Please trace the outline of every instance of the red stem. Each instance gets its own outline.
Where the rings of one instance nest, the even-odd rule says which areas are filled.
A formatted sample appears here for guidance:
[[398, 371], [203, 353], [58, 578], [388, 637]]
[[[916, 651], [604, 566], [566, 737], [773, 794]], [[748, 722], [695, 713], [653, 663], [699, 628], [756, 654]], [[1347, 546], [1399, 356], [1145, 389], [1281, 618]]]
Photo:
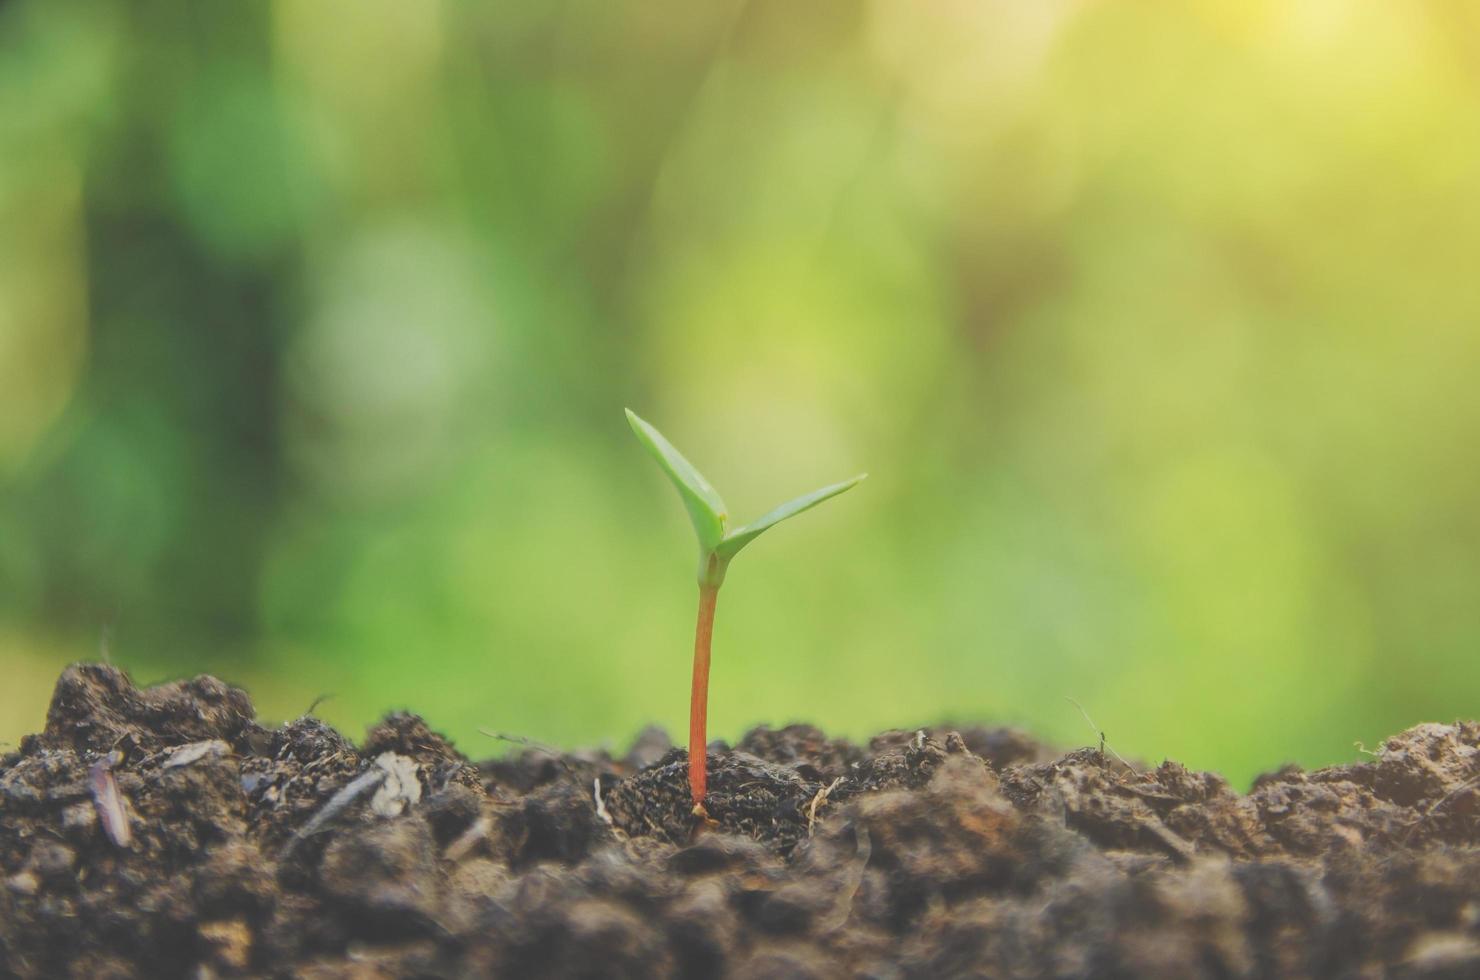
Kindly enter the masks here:
[[689, 742], [689, 782], [696, 813], [702, 812], [707, 790], [707, 698], [710, 668], [712, 628], [718, 588], [701, 585], [694, 653]]

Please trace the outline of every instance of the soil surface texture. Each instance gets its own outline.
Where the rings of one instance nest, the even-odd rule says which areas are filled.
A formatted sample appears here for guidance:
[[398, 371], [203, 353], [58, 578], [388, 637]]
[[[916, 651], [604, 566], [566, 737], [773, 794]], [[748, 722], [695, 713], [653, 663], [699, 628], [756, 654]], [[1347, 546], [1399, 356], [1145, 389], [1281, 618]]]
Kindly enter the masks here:
[[860, 746], [803, 726], [753, 730], [736, 745], [711, 747], [706, 825], [690, 814], [684, 752], [650, 729], [626, 753], [559, 753], [530, 745], [496, 761], [473, 763], [412, 714], [389, 715], [358, 745], [309, 715], [273, 729], [257, 723], [248, 694], [208, 676], [142, 690], [112, 666], [70, 667], [59, 680], [43, 730], [0, 759], [0, 977], [634, 977], [754, 978], [1151, 977], [1480, 977], [1480, 723], [1422, 724], [1385, 741], [1369, 762], [1307, 772], [1291, 766], [1260, 778], [1249, 794], [1172, 762], [1135, 770], [1090, 748], [1060, 755], [1016, 730], [969, 728], [888, 732]]

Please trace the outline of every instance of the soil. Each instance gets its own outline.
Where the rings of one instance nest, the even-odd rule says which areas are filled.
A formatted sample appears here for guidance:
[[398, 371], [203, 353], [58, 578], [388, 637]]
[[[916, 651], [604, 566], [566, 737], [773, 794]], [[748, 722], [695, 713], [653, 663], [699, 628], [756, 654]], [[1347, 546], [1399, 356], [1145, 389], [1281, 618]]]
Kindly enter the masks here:
[[1134, 770], [1092, 748], [1061, 755], [1016, 730], [966, 728], [884, 733], [863, 747], [803, 726], [753, 730], [733, 748], [716, 742], [710, 753], [708, 824], [690, 814], [683, 752], [649, 729], [622, 758], [603, 752], [563, 754], [530, 745], [504, 759], [474, 764], [414, 715], [387, 716], [358, 746], [311, 716], [272, 729], [257, 723], [247, 694], [209, 676], [141, 690], [112, 666], [74, 665], [60, 677], [43, 730], [0, 759], [0, 975], [23, 977], [705, 977], [763, 978], [1136, 977], [1480, 977], [1480, 723], [1422, 724], [1386, 741], [1369, 762], [1306, 772], [1291, 766], [1260, 778], [1248, 794], [1172, 762]]

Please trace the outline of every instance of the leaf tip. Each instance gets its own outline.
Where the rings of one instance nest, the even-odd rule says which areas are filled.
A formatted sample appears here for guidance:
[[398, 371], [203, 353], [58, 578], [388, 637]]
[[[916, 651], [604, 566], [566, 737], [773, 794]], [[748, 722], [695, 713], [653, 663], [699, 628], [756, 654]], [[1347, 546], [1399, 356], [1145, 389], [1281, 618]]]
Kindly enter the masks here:
[[662, 438], [654, 427], [631, 409], [623, 407], [630, 428], [639, 440], [649, 445], [655, 437]]

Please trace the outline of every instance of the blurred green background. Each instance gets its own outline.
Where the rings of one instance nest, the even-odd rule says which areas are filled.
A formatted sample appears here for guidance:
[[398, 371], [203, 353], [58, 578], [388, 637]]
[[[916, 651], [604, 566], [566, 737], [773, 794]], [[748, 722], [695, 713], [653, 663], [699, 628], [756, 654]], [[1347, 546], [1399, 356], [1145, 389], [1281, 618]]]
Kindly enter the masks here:
[[867, 469], [870, 482], [747, 550], [720, 599], [711, 718], [716, 737], [801, 718], [853, 735], [941, 719], [1019, 723], [1071, 746], [1096, 738], [1065, 697], [1080, 700], [1122, 753], [1222, 769], [1238, 781], [1287, 760], [1327, 764], [1414, 722], [1476, 715], [1480, 682], [1480, 277], [1480, 7], [1462, 2], [1008, 2], [438, 3], [372, 0], [193, 5], [7, 2], [0, 17], [0, 740], [37, 729], [58, 667], [106, 650], [144, 682], [209, 670], [250, 686], [264, 717], [294, 717], [325, 692], [320, 714], [356, 734], [386, 708], [413, 706], [476, 756], [496, 752], [480, 726], [565, 745], [625, 740], [649, 720], [684, 728], [695, 596], [692, 536], [677, 498], [628, 431], [621, 409], [630, 404], [686, 449], [744, 519], [795, 493]]

